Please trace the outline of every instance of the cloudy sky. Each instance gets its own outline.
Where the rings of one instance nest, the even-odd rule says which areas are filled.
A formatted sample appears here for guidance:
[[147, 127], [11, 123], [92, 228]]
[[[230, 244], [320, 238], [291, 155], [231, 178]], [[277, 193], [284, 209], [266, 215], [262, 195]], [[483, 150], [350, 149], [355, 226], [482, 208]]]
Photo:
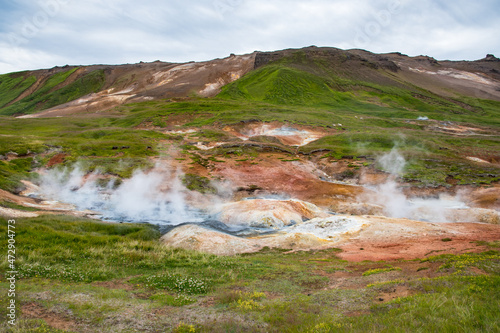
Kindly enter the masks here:
[[473, 60], [483, 58], [488, 52], [500, 56], [500, 0], [433, 0], [242, 0], [106, 0], [0, 0], [0, 73], [65, 65], [112, 64], [144, 62], [159, 60], [174, 62], [199, 61], [225, 57], [231, 53], [242, 54], [258, 50], [265, 51], [308, 46], [331, 46], [345, 49], [360, 48], [379, 53], [398, 51], [410, 55], [429, 55], [438, 59]]

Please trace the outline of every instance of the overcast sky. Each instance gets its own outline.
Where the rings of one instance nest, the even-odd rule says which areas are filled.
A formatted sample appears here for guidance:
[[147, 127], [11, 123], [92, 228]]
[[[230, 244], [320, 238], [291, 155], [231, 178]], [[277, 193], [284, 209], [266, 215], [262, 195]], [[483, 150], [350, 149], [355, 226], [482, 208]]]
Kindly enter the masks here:
[[345, 49], [360, 48], [379, 53], [398, 51], [413, 56], [423, 54], [439, 59], [472, 60], [483, 58], [488, 52], [500, 56], [500, 0], [433, 0], [311, 0], [307, 1], [287, 0], [106, 0], [0, 0], [0, 73], [65, 65], [114, 64], [145, 62], [158, 60], [174, 62], [200, 61], [226, 57], [231, 53], [240, 54], [250, 53], [256, 50], [265, 51], [311, 46], [331, 46]]

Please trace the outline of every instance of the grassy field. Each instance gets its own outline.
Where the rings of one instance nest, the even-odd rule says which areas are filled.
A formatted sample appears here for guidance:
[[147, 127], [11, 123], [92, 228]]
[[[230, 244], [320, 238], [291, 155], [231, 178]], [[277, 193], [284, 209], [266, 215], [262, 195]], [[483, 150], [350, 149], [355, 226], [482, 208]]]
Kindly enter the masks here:
[[[290, 252], [265, 249], [255, 254], [223, 257], [164, 247], [159, 241], [159, 233], [154, 227], [145, 225], [103, 223], [64, 216], [46, 216], [32, 219], [18, 219], [16, 226], [16, 264], [19, 271], [17, 284], [19, 320], [15, 329], [9, 331], [3, 320], [0, 330], [12, 332], [160, 332], [404, 332], [408, 331], [483, 332], [499, 331], [498, 302], [500, 295], [500, 255], [498, 242], [489, 244], [491, 250], [480, 254], [446, 255], [429, 257], [411, 261], [350, 263], [337, 258], [338, 250]], [[8, 259], [4, 255], [0, 264], [0, 316], [5, 317], [8, 285], [4, 272], [8, 270]], [[6, 219], [0, 219], [0, 239], [2, 244], [7, 244]]]

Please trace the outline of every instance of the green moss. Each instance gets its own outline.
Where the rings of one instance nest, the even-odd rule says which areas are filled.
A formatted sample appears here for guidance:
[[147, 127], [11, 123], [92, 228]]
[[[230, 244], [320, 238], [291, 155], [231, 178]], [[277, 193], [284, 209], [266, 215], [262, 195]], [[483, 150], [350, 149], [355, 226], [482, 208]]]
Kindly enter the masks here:
[[364, 276], [368, 276], [376, 274], [379, 274], [392, 271], [401, 271], [401, 268], [395, 267], [388, 267], [390, 268], [385, 268], [371, 269], [366, 271], [361, 275]]
[[189, 173], [184, 175], [182, 182], [189, 190], [196, 191], [202, 193], [217, 193], [216, 189], [212, 186], [209, 179], [205, 177], [200, 176], [193, 174], [189, 174]]

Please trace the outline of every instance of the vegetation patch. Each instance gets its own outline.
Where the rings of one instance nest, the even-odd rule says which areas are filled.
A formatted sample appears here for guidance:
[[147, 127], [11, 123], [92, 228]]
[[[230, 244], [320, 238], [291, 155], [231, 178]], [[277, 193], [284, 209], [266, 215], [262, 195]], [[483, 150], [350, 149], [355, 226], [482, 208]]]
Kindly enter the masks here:
[[[409, 270], [399, 271], [397, 280], [386, 281], [380, 273], [400, 269], [391, 266], [373, 270], [373, 262], [357, 263], [352, 271], [352, 264], [337, 258], [338, 249], [291, 252], [269, 248], [257, 253], [224, 257], [165, 247], [159, 243], [160, 234], [153, 226], [143, 225], [102, 223], [68, 216], [43, 216], [18, 220], [16, 234], [19, 300], [23, 304], [36, 304], [74, 322], [73, 331], [89, 331], [88, 323], [98, 331], [112, 331], [118, 323], [131, 330], [166, 331], [192, 326], [196, 331], [218, 332], [225, 328], [265, 332], [304, 331], [311, 332], [322, 331], [359, 332], [413, 330], [440, 331], [496, 331], [500, 329], [496, 307], [500, 292], [499, 252], [495, 250], [473, 254], [435, 256], [421, 261], [439, 263], [428, 268], [435, 278], [422, 278]], [[45, 322], [20, 316], [18, 325], [28, 330], [44, 329]], [[378, 302], [379, 292], [392, 293], [397, 287], [406, 289], [411, 296], [395, 297], [384, 303]], [[9, 262], [5, 256], [0, 262], [0, 288], [7, 288], [5, 277]], [[7, 220], [0, 218], [0, 242], [7, 242]], [[152, 312], [169, 310], [169, 316], [145, 316]], [[397, 265], [419, 265], [416, 261], [399, 261]], [[123, 308], [132, 310], [137, 316], [124, 316]], [[340, 271], [349, 278], [337, 278], [334, 274]], [[372, 283], [366, 286], [364, 280], [369, 275]], [[481, 275], [477, 275], [471, 267], [481, 269]], [[0, 315], [5, 315], [6, 307], [1, 306]], [[340, 283], [342, 287], [329, 288]], [[146, 320], [150, 328], [144, 329]], [[3, 305], [6, 299], [0, 296]]]
[[209, 179], [205, 177], [200, 176], [193, 174], [185, 174], [182, 179], [182, 183], [190, 190], [195, 191], [197, 191], [201, 193], [215, 193], [218, 191], [211, 184]]
[[366, 271], [361, 275], [366, 276], [368, 276], [376, 274], [379, 274], [392, 271], [401, 271], [401, 268], [395, 267], [390, 267], [388, 268], [383, 268], [371, 269]]
[[[90, 93], [94, 93], [100, 91], [105, 81], [104, 70], [100, 70], [94, 71], [73, 82], [66, 86], [56, 90], [53, 90], [56, 86], [64, 82], [69, 76], [75, 72], [78, 68], [54, 74], [38, 89], [28, 96], [0, 110], [0, 114], [6, 115], [23, 114], [27, 114], [46, 109], [72, 101]], [[25, 82], [25, 85], [31, 84], [32, 80], [28, 78]], [[25, 86], [21, 85], [21, 90]]]
[[163, 289], [167, 290], [174, 291], [186, 294], [204, 294], [208, 292], [210, 288], [210, 282], [193, 277], [189, 277], [183, 276], [179, 274], [172, 274], [167, 272], [162, 274], [146, 276], [136, 279], [130, 282], [138, 282], [142, 283], [147, 287], [155, 289]]
[[20, 158], [8, 162], [6, 161], [0, 161], [0, 189], [2, 189], [14, 193], [18, 193], [25, 189], [25, 186], [19, 180], [25, 179], [29, 179], [31, 175], [30, 172], [32, 170], [33, 160], [32, 158]]

